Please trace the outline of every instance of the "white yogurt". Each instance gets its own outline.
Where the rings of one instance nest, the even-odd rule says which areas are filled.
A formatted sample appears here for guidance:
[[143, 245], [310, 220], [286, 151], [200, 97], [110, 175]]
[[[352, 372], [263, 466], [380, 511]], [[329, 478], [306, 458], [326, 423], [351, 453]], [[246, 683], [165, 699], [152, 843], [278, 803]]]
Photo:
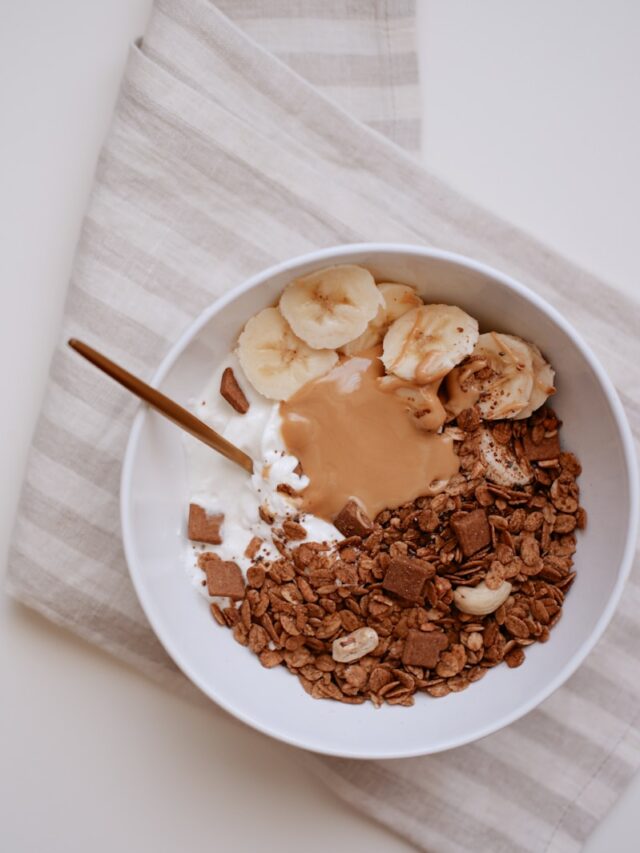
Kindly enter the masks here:
[[[254, 474], [250, 476], [238, 466], [192, 437], [185, 435], [185, 441], [191, 502], [201, 505], [209, 512], [225, 514], [221, 530], [222, 544], [218, 546], [187, 544], [186, 567], [193, 582], [205, 595], [204, 574], [197, 566], [197, 556], [202, 550], [213, 551], [223, 559], [235, 561], [245, 572], [252, 562], [244, 553], [252, 538], [258, 536], [264, 541], [258, 553], [270, 560], [280, 556], [271, 541], [270, 526], [260, 519], [258, 508], [264, 504], [276, 517], [276, 525], [286, 517], [296, 515], [297, 509], [286, 496], [275, 489], [280, 484], [287, 484], [297, 491], [308, 485], [308, 477], [294, 473], [299, 461], [286, 452], [280, 429], [279, 403], [268, 400], [256, 392], [245, 377], [235, 354], [231, 354], [215, 371], [202, 394], [190, 401], [194, 413], [232, 443], [250, 455], [254, 461]], [[250, 404], [247, 414], [238, 414], [219, 394], [221, 375], [226, 367], [231, 367]], [[307, 541], [339, 541], [343, 537], [333, 525], [313, 515], [303, 514], [301, 521], [307, 531]]]

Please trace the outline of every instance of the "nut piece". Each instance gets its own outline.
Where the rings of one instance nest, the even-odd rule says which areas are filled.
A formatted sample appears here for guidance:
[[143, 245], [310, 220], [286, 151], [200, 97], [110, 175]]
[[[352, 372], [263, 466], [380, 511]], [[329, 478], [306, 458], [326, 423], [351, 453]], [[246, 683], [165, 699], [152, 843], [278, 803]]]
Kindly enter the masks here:
[[451, 516], [450, 524], [460, 547], [465, 557], [469, 557], [490, 544], [491, 540], [491, 534], [485, 510], [480, 508], [468, 513], [461, 513]]
[[224, 370], [221, 378], [220, 391], [221, 396], [240, 414], [245, 414], [248, 410], [250, 405], [233, 372], [232, 368], [228, 367]]
[[474, 615], [488, 615], [498, 609], [510, 595], [512, 587], [510, 583], [505, 580], [496, 590], [490, 590], [482, 580], [476, 587], [459, 587], [454, 590], [454, 603], [461, 612]]
[[334, 526], [346, 537], [356, 536], [365, 537], [372, 531], [373, 525], [370, 519], [359, 504], [354, 500], [347, 501], [347, 503], [334, 519]]
[[332, 645], [332, 656], [335, 661], [343, 663], [349, 663], [359, 659], [373, 651], [378, 644], [378, 635], [376, 631], [369, 627], [364, 627], [358, 629], [347, 635], [337, 638]]
[[224, 513], [209, 514], [202, 506], [192, 503], [189, 506], [188, 529], [188, 539], [214, 545], [218, 545], [222, 543], [222, 539], [220, 531], [221, 526], [224, 520]]

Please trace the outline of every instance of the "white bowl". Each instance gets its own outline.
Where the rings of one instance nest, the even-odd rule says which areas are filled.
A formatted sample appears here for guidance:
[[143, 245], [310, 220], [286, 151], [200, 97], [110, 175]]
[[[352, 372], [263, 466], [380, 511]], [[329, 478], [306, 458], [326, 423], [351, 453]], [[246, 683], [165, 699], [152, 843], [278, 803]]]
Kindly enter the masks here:
[[513, 279], [480, 263], [450, 253], [406, 245], [362, 244], [321, 250], [268, 269], [216, 301], [183, 334], [157, 370], [153, 383], [184, 404], [205, 385], [214, 365], [230, 351], [246, 319], [275, 300], [290, 278], [337, 262], [366, 265], [378, 279], [414, 283], [427, 301], [458, 304], [478, 319], [482, 330], [499, 329], [536, 341], [557, 369], [558, 392], [552, 403], [564, 422], [563, 439], [582, 461], [581, 497], [590, 522], [579, 538], [575, 564], [578, 575], [549, 643], [528, 648], [525, 665], [513, 671], [502, 665], [465, 691], [436, 700], [420, 693], [413, 708], [356, 706], [311, 699], [286, 669], [264, 670], [255, 657], [213, 622], [207, 603], [189, 582], [182, 564], [188, 491], [181, 434], [171, 423], [142, 407], [133, 425], [124, 463], [121, 492], [122, 524], [125, 552], [140, 602], [160, 641], [183, 672], [209, 697], [250, 726], [289, 743], [326, 754], [362, 758], [392, 758], [432, 753], [465, 744], [493, 732], [526, 714], [554, 691], [576, 670], [603, 632], [612, 615], [630, 569], [638, 509], [638, 489], [631, 434], [621, 404], [602, 367], [568, 322], [544, 301]]

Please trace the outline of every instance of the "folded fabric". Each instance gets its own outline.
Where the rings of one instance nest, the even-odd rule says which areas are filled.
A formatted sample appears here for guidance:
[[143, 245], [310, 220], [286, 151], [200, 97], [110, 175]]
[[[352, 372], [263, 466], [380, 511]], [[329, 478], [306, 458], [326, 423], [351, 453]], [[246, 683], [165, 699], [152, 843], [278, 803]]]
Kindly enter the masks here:
[[[257, 0], [212, 4], [206, 0], [159, 0], [143, 43], [133, 48], [112, 127], [101, 156], [69, 290], [61, 342], [53, 358], [49, 388], [33, 444], [10, 557], [8, 588], [16, 598], [172, 687], [200, 697], [165, 654], [142, 613], [127, 572], [119, 534], [118, 490], [120, 466], [136, 403], [114, 384], [102, 382], [62, 345], [74, 333], [148, 378], [180, 332], [209, 302], [251, 274], [279, 260], [330, 244], [376, 240], [427, 244], [468, 254], [512, 274], [554, 304], [586, 336], [618, 386], [637, 438], [640, 433], [640, 308], [585, 272], [469, 202], [423, 170], [411, 153], [417, 149], [419, 131], [413, 2], [338, 0]], [[576, 851], [640, 765], [640, 741], [634, 727], [640, 708], [640, 583], [637, 564], [618, 612], [604, 638], [573, 678], [535, 711], [507, 729], [470, 746], [422, 759], [364, 762], [306, 755], [305, 761], [351, 803], [425, 849], [444, 851]]]

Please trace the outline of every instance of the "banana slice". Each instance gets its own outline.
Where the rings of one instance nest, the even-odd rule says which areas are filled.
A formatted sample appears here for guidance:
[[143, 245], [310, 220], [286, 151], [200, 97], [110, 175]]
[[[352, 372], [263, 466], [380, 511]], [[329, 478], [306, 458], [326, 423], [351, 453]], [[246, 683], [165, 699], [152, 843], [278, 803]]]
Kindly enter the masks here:
[[528, 417], [536, 410], [546, 402], [547, 398], [555, 392], [554, 382], [555, 372], [551, 365], [547, 362], [539, 349], [535, 344], [528, 342], [528, 345], [531, 351], [534, 374], [532, 393], [528, 404], [522, 411], [515, 416], [515, 419], [523, 419]]
[[480, 394], [480, 389], [475, 380], [475, 374], [487, 368], [487, 363], [483, 358], [472, 357], [464, 361], [448, 373], [444, 381], [444, 386], [446, 394], [446, 400], [445, 407], [450, 418], [455, 418], [463, 411], [473, 407], [478, 401]]
[[297, 336], [314, 349], [337, 348], [362, 335], [369, 323], [384, 304], [384, 300], [370, 272], [362, 267], [351, 265], [341, 265], [320, 270], [293, 281], [283, 291], [279, 305], [281, 312]]
[[534, 375], [532, 353], [527, 343], [521, 339], [514, 336], [495, 332], [481, 334], [472, 354], [486, 359], [491, 370], [491, 375], [487, 378], [477, 380], [480, 391], [478, 406], [481, 416], [488, 420], [512, 418], [522, 412], [529, 403], [533, 389]]
[[384, 337], [382, 360], [387, 371], [407, 380], [413, 380], [423, 385], [440, 379], [467, 356], [471, 353], [478, 340], [478, 322], [456, 306], [432, 304], [417, 307], [407, 312], [393, 323]]
[[307, 382], [328, 372], [338, 361], [337, 352], [329, 349], [313, 349], [296, 336], [277, 308], [266, 308], [248, 321], [238, 340], [238, 357], [245, 375], [258, 392], [273, 400], [286, 400]]
[[508, 445], [503, 445], [496, 442], [489, 429], [483, 427], [480, 432], [479, 450], [481, 458], [487, 467], [485, 477], [492, 482], [510, 488], [517, 486], [523, 486], [531, 482], [532, 474], [525, 460], [521, 463]]
[[379, 283], [378, 288], [384, 300], [384, 305], [379, 308], [377, 314], [370, 322], [362, 335], [340, 348], [341, 353], [352, 356], [378, 345], [382, 340], [386, 331], [393, 322], [413, 308], [423, 304], [420, 297], [412, 286], [390, 282]]

